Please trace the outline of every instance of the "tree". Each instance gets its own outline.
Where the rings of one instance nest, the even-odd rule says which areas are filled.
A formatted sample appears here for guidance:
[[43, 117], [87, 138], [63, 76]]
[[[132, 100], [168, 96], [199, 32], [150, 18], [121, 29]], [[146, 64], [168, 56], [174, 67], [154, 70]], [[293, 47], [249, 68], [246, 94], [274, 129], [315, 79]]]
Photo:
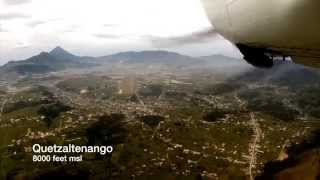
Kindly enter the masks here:
[[123, 121], [125, 120], [125, 116], [122, 114], [112, 114], [110, 115], [104, 115], [98, 118], [98, 121], [90, 126], [87, 130], [87, 134], [88, 142], [89, 145], [115, 145], [123, 143], [125, 139], [127, 134], [126, 130], [123, 125]]
[[72, 110], [71, 109], [70, 107], [65, 105], [60, 102], [58, 102], [54, 103], [45, 105], [42, 105], [39, 109], [37, 113], [40, 115], [43, 115], [45, 117], [44, 120], [48, 127], [50, 127], [54, 119], [60, 115], [60, 113], [68, 111]]

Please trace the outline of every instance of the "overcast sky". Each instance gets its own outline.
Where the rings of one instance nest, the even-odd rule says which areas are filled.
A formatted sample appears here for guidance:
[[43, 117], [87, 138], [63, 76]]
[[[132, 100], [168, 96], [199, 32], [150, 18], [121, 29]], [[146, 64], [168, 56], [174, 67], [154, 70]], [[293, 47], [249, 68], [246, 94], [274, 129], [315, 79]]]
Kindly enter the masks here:
[[9, 60], [17, 60], [26, 58], [37, 54], [42, 51], [48, 51], [58, 45], [77, 55], [82, 55], [99, 56], [121, 51], [136, 50], [146, 50], [159, 49], [175, 51], [192, 56], [199, 56], [220, 53], [233, 56], [238, 56], [238, 53], [232, 45], [220, 37], [215, 36], [210, 38], [206, 41], [192, 42], [176, 45], [160, 45], [156, 43], [157, 39], [176, 37], [182, 36], [201, 31], [205, 29], [211, 28], [201, 4], [200, 0], [0, 0], [0, 65]]

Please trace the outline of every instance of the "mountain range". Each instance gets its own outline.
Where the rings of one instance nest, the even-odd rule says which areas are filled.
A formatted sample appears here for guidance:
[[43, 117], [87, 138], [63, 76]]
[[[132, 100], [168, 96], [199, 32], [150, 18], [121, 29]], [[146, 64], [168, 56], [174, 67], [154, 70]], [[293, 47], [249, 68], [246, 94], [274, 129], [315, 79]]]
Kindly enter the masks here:
[[235, 81], [266, 82], [278, 83], [284, 85], [298, 85], [302, 83], [311, 83], [318, 82], [320, 78], [320, 75], [318, 70], [289, 62], [276, 61], [274, 67], [270, 69], [262, 69], [252, 68], [243, 61], [239, 59], [227, 57], [222, 55], [216, 55], [200, 57], [192, 57], [179, 54], [174, 52], [164, 51], [147, 51], [133, 52], [135, 51], [122, 52], [105, 56], [97, 57], [91, 57], [87, 56], [83, 57], [74, 55], [71, 53], [58, 46], [49, 52], [42, 52], [39, 54], [24, 60], [16, 61], [11, 61], [0, 67], [0, 77], [16, 75], [20, 75], [41, 74], [51, 72], [59, 71], [71, 68], [86, 68], [103, 65], [106, 66], [111, 66], [114, 64], [132, 64], [130, 65], [141, 64], [153, 65], [156, 64], [166, 65], [169, 67], [181, 67], [185, 70], [199, 69], [213, 71], [220, 71], [225, 73], [223, 74], [231, 74], [235, 72], [238, 72], [242, 73], [234, 78]]
[[[212, 56], [203, 58], [198, 58], [182, 55], [174, 52], [164, 51], [145, 51], [137, 52], [131, 51], [118, 53], [100, 57], [89, 57], [87, 56], [83, 57], [74, 55], [69, 52], [58, 46], [49, 52], [42, 52], [39, 54], [24, 60], [16, 61], [11, 61], [1, 67], [0, 68], [0, 74], [8, 73], [12, 73], [20, 75], [37, 74], [47, 73], [50, 72], [64, 70], [68, 68], [85, 68], [98, 65], [118, 63], [129, 64], [160, 64], [180, 66], [191, 65], [195, 65], [197, 64], [202, 66], [206, 64], [224, 64], [226, 63], [225, 59], [228, 57], [220, 56]], [[240, 60], [232, 58], [228, 58], [228, 61], [232, 62], [232, 64], [243, 64]]]

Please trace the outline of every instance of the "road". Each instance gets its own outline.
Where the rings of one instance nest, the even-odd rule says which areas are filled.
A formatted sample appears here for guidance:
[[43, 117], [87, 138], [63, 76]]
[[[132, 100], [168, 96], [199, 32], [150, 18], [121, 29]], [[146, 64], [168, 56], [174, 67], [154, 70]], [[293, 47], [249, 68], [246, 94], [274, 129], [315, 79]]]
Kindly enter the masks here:
[[7, 96], [3, 101], [0, 108], [0, 123], [2, 121], [2, 117], [4, 109], [5, 106], [8, 100]]
[[261, 141], [261, 130], [258, 122], [256, 118], [255, 117], [254, 113], [251, 112], [250, 115], [250, 126], [251, 124], [253, 131], [254, 129], [254, 134], [252, 138], [252, 141], [249, 146], [250, 159], [249, 160], [249, 168], [250, 180], [254, 180], [254, 176], [253, 172], [252, 172], [255, 167], [257, 160], [257, 155], [260, 139]]
[[[261, 138], [262, 131], [260, 127], [260, 125], [256, 118], [254, 113], [252, 111], [250, 114], [250, 121], [249, 123], [254, 133], [252, 137], [252, 139], [249, 144], [249, 165], [248, 169], [249, 169], [250, 180], [254, 180], [254, 175], [253, 170], [256, 166], [258, 149]], [[243, 109], [247, 109], [246, 106], [247, 106], [247, 102], [244, 101], [240, 98], [239, 98], [238, 94], [235, 94], [234, 97], [239, 104], [240, 108]]]

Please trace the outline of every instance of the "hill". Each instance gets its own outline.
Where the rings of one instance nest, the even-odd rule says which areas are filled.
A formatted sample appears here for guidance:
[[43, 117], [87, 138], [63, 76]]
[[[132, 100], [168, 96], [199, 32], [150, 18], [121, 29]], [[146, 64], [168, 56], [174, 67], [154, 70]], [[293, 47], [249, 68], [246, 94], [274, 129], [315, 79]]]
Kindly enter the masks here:
[[0, 73], [3, 74], [5, 73], [21, 75], [36, 74], [40, 74], [45, 73], [62, 70], [68, 68], [79, 68], [86, 67], [90, 64], [84, 63], [82, 63], [77, 61], [78, 57], [66, 51], [59, 47], [58, 47], [49, 52], [41, 52], [41, 53], [37, 55], [24, 60], [16, 61], [11, 61], [4, 65], [0, 68]]
[[114, 63], [118, 62], [130, 64], [137, 64], [141, 63], [148, 64], [152, 63], [163, 64], [182, 64], [189, 63], [195, 60], [196, 59], [188, 56], [185, 56], [177, 53], [165, 51], [145, 51], [137, 52], [133, 51], [129, 51], [127, 52], [123, 52], [110, 55], [97, 58], [99, 60], [106, 63]]
[[57, 59], [66, 60], [76, 60], [80, 58], [80, 57], [74, 55], [63, 49], [59, 46], [58, 46], [51, 51], [48, 53]]
[[315, 84], [320, 83], [320, 74], [318, 70], [307, 67], [290, 62], [276, 61], [273, 68], [267, 69], [258, 69], [256, 68], [242, 74], [232, 79], [233, 81], [251, 83], [259, 83], [279, 85], [291, 87], [291, 88], [302, 87], [305, 85]]

